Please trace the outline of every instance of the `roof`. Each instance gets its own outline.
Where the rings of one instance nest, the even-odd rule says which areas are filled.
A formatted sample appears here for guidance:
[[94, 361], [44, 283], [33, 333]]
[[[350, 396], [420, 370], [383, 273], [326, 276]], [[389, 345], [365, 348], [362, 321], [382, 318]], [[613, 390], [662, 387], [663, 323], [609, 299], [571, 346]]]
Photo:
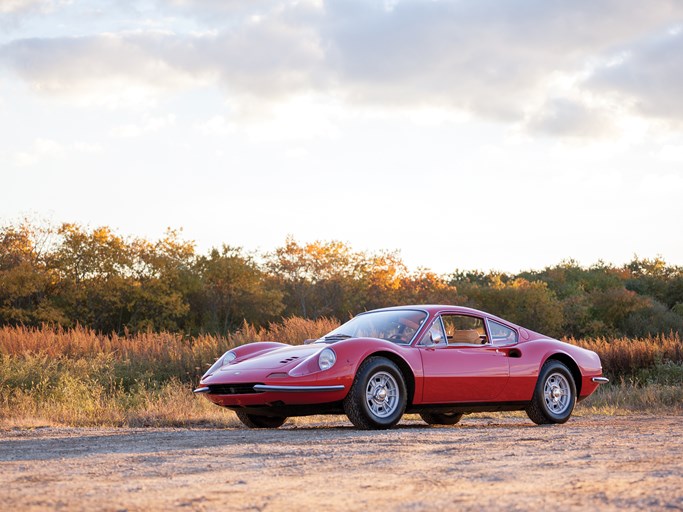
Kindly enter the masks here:
[[375, 309], [366, 312], [381, 311], [404, 310], [422, 310], [426, 312], [430, 315], [434, 315], [444, 311], [467, 314], [483, 316], [499, 321], [512, 326], [521, 327], [509, 321], [487, 312], [463, 306], [431, 304], [415, 304], [411, 305], [402, 305]]

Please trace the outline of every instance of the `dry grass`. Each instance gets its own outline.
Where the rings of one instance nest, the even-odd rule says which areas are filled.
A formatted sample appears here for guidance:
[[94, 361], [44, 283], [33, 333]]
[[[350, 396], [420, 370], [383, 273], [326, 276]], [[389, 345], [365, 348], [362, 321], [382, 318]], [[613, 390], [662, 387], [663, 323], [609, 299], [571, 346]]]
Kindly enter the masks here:
[[679, 364], [683, 363], [683, 343], [678, 333], [673, 333], [668, 336], [662, 335], [644, 338], [618, 338], [614, 339], [602, 338], [579, 340], [571, 338], [565, 341], [595, 351], [601, 358], [604, 373], [613, 378], [619, 378], [624, 376], [631, 377], [635, 376], [640, 370], [653, 367], [658, 363], [668, 361]]
[[81, 326], [68, 330], [44, 326], [40, 328], [14, 327], [0, 327], [0, 425], [6, 427], [20, 425], [28, 426], [58, 424], [81, 426], [198, 426], [230, 426], [238, 423], [234, 414], [192, 394], [191, 390], [207, 367], [220, 355], [231, 348], [252, 341], [276, 340], [300, 345], [305, 339], [319, 337], [339, 325], [332, 319], [310, 320], [291, 318], [259, 329], [247, 324], [240, 330], [227, 336], [204, 335], [192, 337], [171, 333], [141, 333], [133, 336], [103, 335]]
[[683, 385], [648, 384], [641, 386], [633, 384], [620, 383], [620, 384], [602, 386], [592, 395], [577, 406], [577, 413], [584, 414], [627, 415], [634, 413], [683, 413]]
[[300, 344], [305, 340], [310, 339], [316, 339], [331, 331], [340, 325], [340, 322], [332, 318], [322, 318], [315, 320], [311, 320], [299, 317], [284, 318], [281, 323], [273, 323], [269, 324], [268, 328], [256, 328], [245, 322], [242, 329], [230, 336], [231, 341], [237, 345], [255, 341], [278, 341], [284, 343], [295, 345]]
[[117, 391], [111, 392], [102, 387], [93, 387], [75, 378], [66, 378], [59, 382], [59, 386], [45, 393], [17, 390], [9, 392], [3, 391], [0, 397], [0, 427], [31, 427], [49, 425], [92, 426], [169, 427], [225, 427], [236, 426], [239, 422], [233, 413], [210, 403], [202, 397], [193, 396], [190, 387], [174, 380], [159, 387], [140, 387], [129, 392]]
[[[204, 335], [193, 337], [170, 333], [144, 333], [131, 336], [103, 335], [83, 327], [67, 330], [45, 326], [41, 328], [0, 327], [0, 426], [72, 425], [81, 426], [229, 426], [238, 424], [234, 414], [213, 405], [201, 397], [195, 397], [191, 391], [206, 367], [229, 348], [251, 341], [274, 340], [297, 344], [308, 338], [317, 338], [339, 325], [334, 319], [307, 320], [300, 318], [292, 318], [258, 329], [246, 324], [238, 332], [225, 336]], [[622, 339], [568, 340], [573, 343], [596, 351], [601, 356], [604, 368], [615, 384], [604, 386], [577, 408], [577, 413], [621, 414], [637, 411], [683, 410], [683, 345], [678, 335], [640, 339]], [[295, 424], [306, 425], [311, 419], [295, 419]]]

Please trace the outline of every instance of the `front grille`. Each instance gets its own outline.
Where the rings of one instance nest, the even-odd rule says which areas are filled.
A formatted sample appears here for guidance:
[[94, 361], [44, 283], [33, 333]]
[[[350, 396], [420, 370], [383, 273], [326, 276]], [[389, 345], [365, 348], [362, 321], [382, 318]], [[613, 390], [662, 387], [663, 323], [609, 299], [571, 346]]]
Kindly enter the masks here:
[[241, 383], [237, 384], [227, 384], [209, 385], [209, 394], [227, 395], [250, 394], [262, 393], [262, 391], [258, 391], [254, 389], [255, 385], [261, 383]]

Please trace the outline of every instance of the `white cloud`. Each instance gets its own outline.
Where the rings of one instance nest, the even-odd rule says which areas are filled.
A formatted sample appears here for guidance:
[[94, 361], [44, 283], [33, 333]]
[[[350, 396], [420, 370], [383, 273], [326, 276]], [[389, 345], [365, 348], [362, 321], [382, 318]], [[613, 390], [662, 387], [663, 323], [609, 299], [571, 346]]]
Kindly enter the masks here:
[[[658, 35], [675, 20], [683, 20], [683, 4], [675, 0], [597, 0], [590, 2], [527, 0], [516, 2], [481, 0], [474, 2], [444, 2], [364, 0], [246, 2], [211, 0], [177, 0], [152, 3], [160, 20], [180, 14], [196, 20], [191, 30], [141, 30], [100, 33], [79, 37], [18, 39], [0, 48], [0, 64], [10, 68], [37, 91], [87, 104], [149, 104], [160, 94], [207, 86], [220, 87], [233, 111], [259, 104], [277, 116], [277, 107], [310, 95], [325, 96], [355, 108], [380, 107], [451, 112], [445, 118], [471, 115], [520, 124], [533, 132], [565, 136], [606, 135], [624, 113], [610, 107], [624, 97], [634, 105], [634, 113], [643, 116], [666, 116], [683, 119], [683, 104], [680, 95], [683, 67], [676, 65], [683, 46], [681, 32]], [[558, 77], [566, 83], [558, 92]], [[586, 69], [594, 70], [586, 81]]]
[[149, 116], [142, 119], [140, 123], [135, 123], [117, 126], [111, 130], [111, 134], [116, 137], [129, 138], [138, 137], [145, 134], [156, 132], [162, 129], [175, 124], [175, 115], [171, 114], [166, 114], [168, 115], [153, 117]]
[[622, 101], [632, 106], [633, 110], [642, 115], [665, 119], [683, 123], [683, 41], [683, 33], [679, 26], [672, 29], [658, 31], [642, 39], [630, 42], [614, 51], [611, 59], [596, 68], [593, 76], [588, 79], [586, 86], [593, 90], [614, 95]]
[[600, 138], [614, 133], [616, 128], [609, 113], [599, 107], [593, 108], [583, 103], [565, 98], [555, 98], [548, 101], [529, 118], [524, 127], [533, 132], [564, 137], [573, 137], [591, 139]]
[[23, 26], [26, 21], [34, 17], [40, 18], [50, 16], [68, 6], [72, 3], [72, 0], [0, 0], [0, 40], [4, 40], [7, 35], [13, 31]]
[[206, 121], [196, 124], [194, 127], [204, 135], [215, 136], [223, 136], [233, 134], [235, 133], [235, 125], [228, 121], [225, 116], [219, 115], [215, 115]]
[[588, 3], [535, 1], [509, 2], [484, 0], [476, 2], [400, 2], [389, 12], [376, 2], [356, 1], [332, 2], [328, 11], [325, 44], [331, 48], [329, 56], [348, 95], [360, 101], [415, 104], [421, 102], [454, 107], [501, 119], [517, 120], [529, 106], [545, 95], [548, 78], [557, 73], [581, 74], [588, 61], [619, 43], [640, 35], [670, 20], [673, 13], [683, 17], [683, 6], [667, 1], [644, 4], [635, 1], [617, 2], [603, 0]]
[[0, 3], [0, 14], [8, 14], [25, 13], [33, 11], [36, 11], [44, 13], [50, 12], [58, 7], [71, 3], [71, 0], [3, 0]]
[[[194, 80], [191, 69], [182, 69], [157, 54], [162, 48], [177, 45], [170, 45], [169, 35], [157, 32], [148, 32], [144, 34], [104, 34], [99, 36], [46, 39], [30, 39], [15, 41], [0, 49], [0, 60], [4, 60], [16, 73], [31, 85], [34, 90], [48, 94], [71, 95], [81, 100], [101, 96], [112, 98], [122, 98], [128, 96], [144, 96], [151, 89], [169, 89], [191, 84]], [[176, 48], [167, 48], [172, 52]]]
[[23, 167], [32, 166], [44, 161], [64, 158], [73, 152], [86, 153], [93, 153], [98, 152], [102, 149], [100, 145], [78, 141], [68, 144], [61, 143], [51, 139], [40, 138], [36, 138], [29, 149], [16, 152], [12, 155], [11, 162], [18, 167]]
[[140, 31], [132, 33], [103, 34], [85, 37], [17, 40], [0, 48], [0, 60], [39, 92], [56, 95], [70, 96], [82, 99], [84, 94], [120, 97], [122, 91], [172, 91], [213, 83], [233, 93], [256, 96], [266, 99], [314, 87], [317, 81], [310, 72], [322, 59], [322, 53], [313, 34], [308, 30], [277, 22], [270, 23], [252, 22], [236, 31], [228, 31], [220, 34], [182, 35], [158, 31]]

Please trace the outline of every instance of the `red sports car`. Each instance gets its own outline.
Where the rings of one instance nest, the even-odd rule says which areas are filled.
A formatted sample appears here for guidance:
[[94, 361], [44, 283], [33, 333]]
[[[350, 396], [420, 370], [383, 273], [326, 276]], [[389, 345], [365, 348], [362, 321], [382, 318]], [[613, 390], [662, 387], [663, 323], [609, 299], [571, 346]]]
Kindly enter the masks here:
[[568, 420], [576, 403], [593, 393], [600, 383], [609, 381], [602, 376], [601, 362], [596, 353], [545, 336], [484, 312], [464, 307], [436, 305], [385, 308], [360, 314], [321, 338], [296, 346], [273, 342], [255, 342], [232, 349], [219, 358], [202, 378], [195, 393], [202, 393], [215, 404], [232, 409], [246, 426], [256, 428], [277, 428], [290, 416], [345, 413], [356, 427], [364, 429], [385, 429], [397, 425], [404, 413], [418, 413], [427, 424], [453, 425], [468, 412], [524, 410], [536, 424], [563, 423]]

